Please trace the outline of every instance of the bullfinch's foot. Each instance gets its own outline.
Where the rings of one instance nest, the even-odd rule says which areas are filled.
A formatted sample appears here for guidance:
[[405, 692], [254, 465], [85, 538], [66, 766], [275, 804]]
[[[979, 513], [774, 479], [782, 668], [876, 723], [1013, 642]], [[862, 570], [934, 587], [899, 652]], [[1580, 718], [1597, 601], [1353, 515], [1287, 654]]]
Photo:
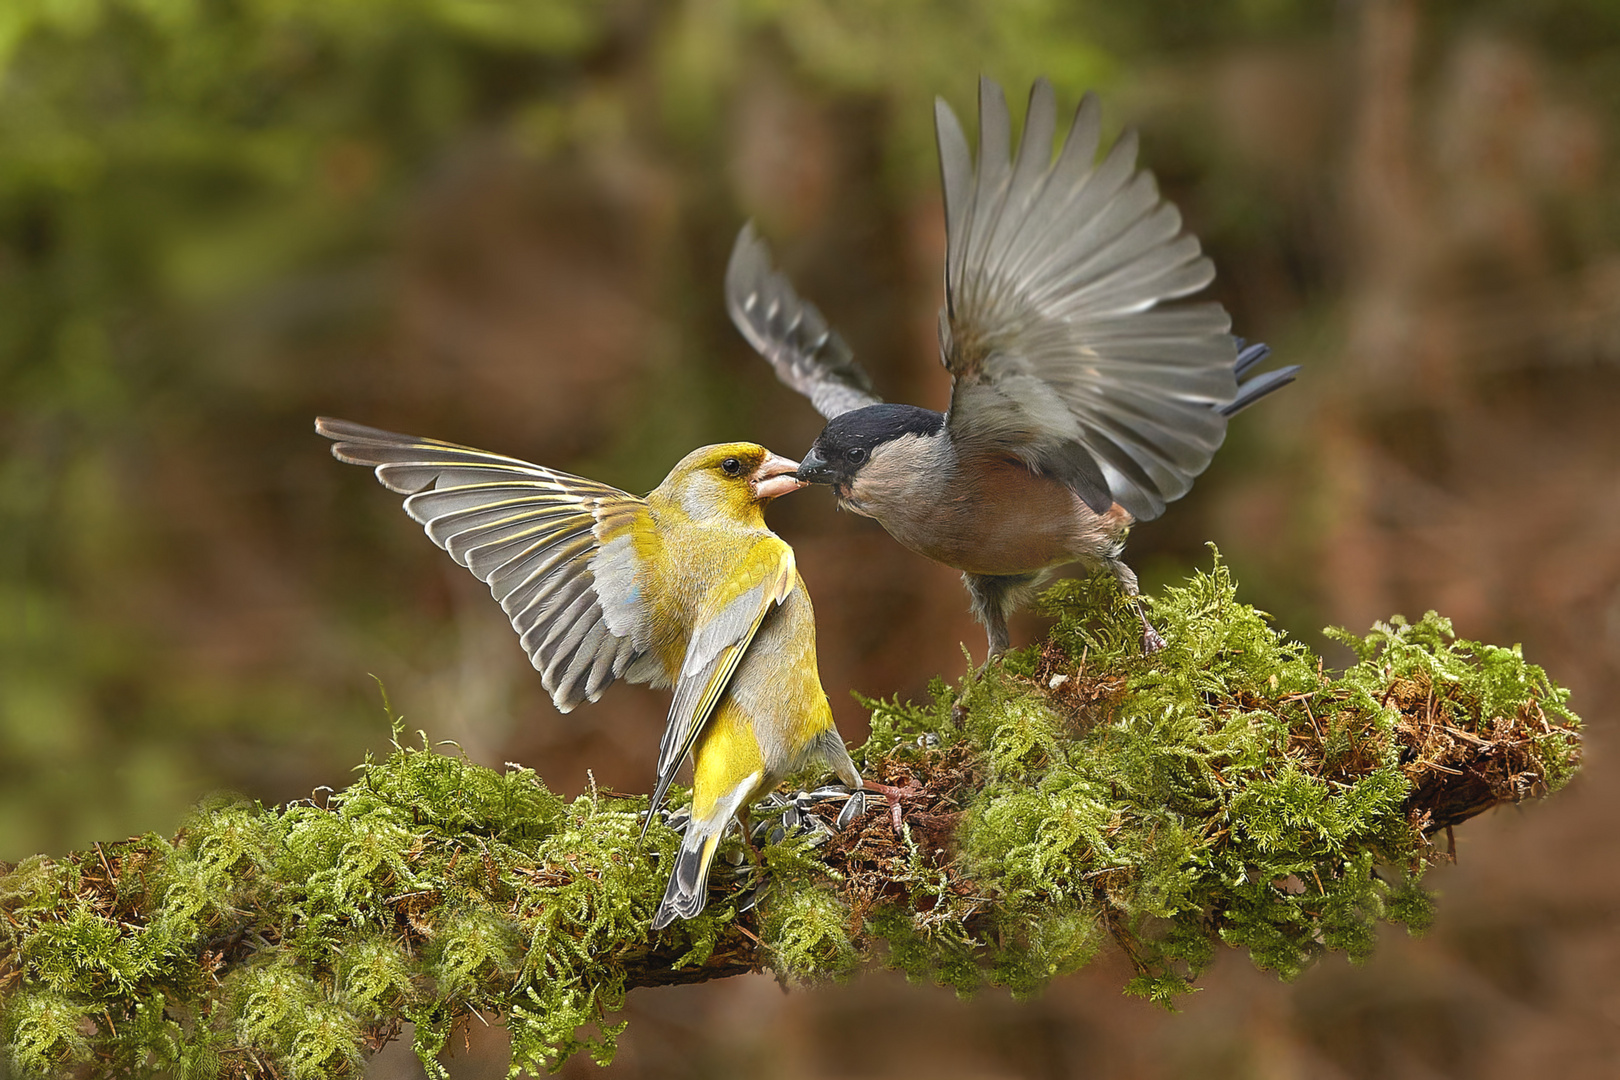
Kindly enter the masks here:
[[[1142, 627], [1142, 646], [1144, 655], [1149, 656], [1165, 648], [1165, 642], [1154, 627], [1148, 618], [1142, 600], [1138, 597], [1133, 597], [1132, 605], [1138, 617]], [[1134, 595], [1134, 578], [1131, 591]]]

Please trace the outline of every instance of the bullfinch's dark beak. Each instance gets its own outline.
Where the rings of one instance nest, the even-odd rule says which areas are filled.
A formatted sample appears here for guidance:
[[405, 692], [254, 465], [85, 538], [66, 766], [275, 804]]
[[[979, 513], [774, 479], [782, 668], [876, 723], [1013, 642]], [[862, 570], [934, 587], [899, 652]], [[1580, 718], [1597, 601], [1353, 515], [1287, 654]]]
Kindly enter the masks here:
[[795, 461], [770, 453], [750, 477], [756, 498], [763, 501], [793, 492], [808, 484], [798, 478], [794, 475], [799, 466]]
[[807, 483], [814, 483], [833, 484], [836, 478], [828, 462], [818, 454], [816, 450], [812, 448], [803, 459], [798, 468], [797, 475], [798, 479]]

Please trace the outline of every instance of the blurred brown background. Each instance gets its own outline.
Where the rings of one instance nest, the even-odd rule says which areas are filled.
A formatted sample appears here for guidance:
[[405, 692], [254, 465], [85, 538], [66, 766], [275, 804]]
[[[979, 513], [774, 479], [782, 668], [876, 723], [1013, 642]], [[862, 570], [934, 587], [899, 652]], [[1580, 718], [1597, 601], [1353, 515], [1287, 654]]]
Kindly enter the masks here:
[[[1620, 9], [1605, 0], [1080, 2], [773, 0], [378, 0], [362, 5], [300, 0], [29, 0], [0, 9], [0, 860], [175, 826], [193, 801], [220, 787], [279, 802], [345, 782], [350, 766], [388, 741], [374, 674], [408, 722], [488, 763], [523, 761], [567, 793], [588, 782], [646, 790], [665, 698], [631, 686], [565, 718], [553, 712], [496, 604], [427, 541], [365, 472], [336, 464], [309, 425], [318, 412], [476, 444], [646, 491], [692, 445], [748, 437], [797, 455], [820, 425], [728, 328], [719, 297], [724, 260], [741, 221], [756, 218], [790, 272], [864, 358], [886, 397], [943, 407], [948, 390], [932, 341], [943, 241], [930, 122], [935, 92], [969, 117], [979, 71], [999, 78], [1015, 100], [1044, 72], [1068, 107], [1095, 86], [1109, 124], [1142, 130], [1143, 156], [1215, 258], [1237, 330], [1307, 367], [1300, 384], [1243, 417], [1194, 493], [1131, 539], [1147, 587], [1182, 577], [1217, 541], [1252, 600], [1318, 649], [1318, 628], [1440, 609], [1464, 636], [1514, 643], [1569, 687], [1589, 725], [1589, 769], [1550, 805], [1499, 811], [1462, 829], [1459, 864], [1435, 871], [1440, 918], [1422, 941], [1392, 933], [1364, 968], [1330, 960], [1287, 987], [1228, 953], [1179, 1015], [1123, 998], [1117, 957], [1025, 1004], [991, 992], [970, 1003], [884, 974], [786, 996], [765, 976], [631, 995], [616, 1077], [1606, 1077], [1620, 1075], [1620, 816], [1612, 759], [1620, 665]], [[847, 739], [863, 739], [862, 713], [845, 692], [914, 695], [983, 647], [956, 580], [811, 491], [773, 509], [819, 605], [823, 674]], [[499, 1029], [476, 1030], [450, 1065], [457, 1078], [504, 1075]], [[377, 1078], [421, 1075], [397, 1045], [374, 1065]]]

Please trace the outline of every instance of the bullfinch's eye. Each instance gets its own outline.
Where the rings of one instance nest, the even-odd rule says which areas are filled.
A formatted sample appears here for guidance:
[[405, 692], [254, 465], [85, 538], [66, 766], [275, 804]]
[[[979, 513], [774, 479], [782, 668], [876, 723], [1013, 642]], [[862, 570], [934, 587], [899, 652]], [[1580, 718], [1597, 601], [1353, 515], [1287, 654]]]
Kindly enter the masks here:
[[859, 465], [865, 462], [867, 458], [867, 452], [864, 448], [856, 447], [846, 451], [846, 460], [852, 464]]
[[740, 460], [734, 457], [731, 457], [724, 460], [721, 465], [722, 470], [727, 476], [736, 477], [741, 473], [742, 466]]

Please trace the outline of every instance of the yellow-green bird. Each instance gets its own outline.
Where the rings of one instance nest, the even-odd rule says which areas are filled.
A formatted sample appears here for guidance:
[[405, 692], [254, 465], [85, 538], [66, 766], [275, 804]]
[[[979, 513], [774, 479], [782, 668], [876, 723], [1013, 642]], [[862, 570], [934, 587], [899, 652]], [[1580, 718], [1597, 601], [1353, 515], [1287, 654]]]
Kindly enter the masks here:
[[600, 483], [515, 459], [438, 440], [400, 435], [337, 419], [318, 418], [315, 430], [336, 441], [332, 452], [341, 461], [370, 466], [388, 489], [408, 495], [403, 506], [434, 542], [491, 587], [560, 711], [594, 700], [617, 678], [675, 689], [660, 751], [651, 811], [657, 810], [685, 756], [693, 757], [692, 816], [652, 927], [701, 913], [717, 845], [733, 817], [745, 820], [748, 805], [791, 773], [819, 760], [854, 790], [862, 782], [839, 735], [819, 677], [812, 606], [790, 547], [765, 526], [762, 509], [772, 499], [805, 486], [793, 476], [798, 464], [750, 442], [705, 446], [687, 455], [645, 499]]

